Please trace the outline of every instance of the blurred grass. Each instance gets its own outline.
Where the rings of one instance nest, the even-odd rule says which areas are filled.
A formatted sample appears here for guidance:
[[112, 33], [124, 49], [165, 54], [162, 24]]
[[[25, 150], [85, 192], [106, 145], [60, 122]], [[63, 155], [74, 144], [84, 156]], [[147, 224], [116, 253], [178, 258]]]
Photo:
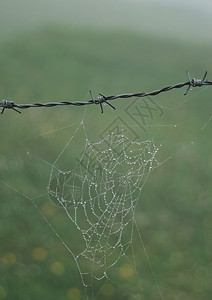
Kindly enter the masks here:
[[[0, 117], [0, 135], [1, 139], [0, 154], [0, 208], [1, 225], [0, 230], [0, 267], [1, 271], [0, 284], [0, 299], [84, 299], [81, 280], [73, 259], [32, 204], [23, 194], [35, 199], [35, 203], [56, 228], [68, 245], [77, 249], [77, 237], [71, 224], [51, 203], [46, 195], [50, 166], [45, 161], [52, 164], [75, 130], [75, 126], [54, 132], [55, 129], [65, 127], [80, 121], [84, 112], [84, 108], [68, 107], [34, 109], [23, 111], [21, 116], [12, 111], [7, 111]], [[89, 98], [88, 90], [91, 89], [96, 95], [101, 92], [107, 95], [121, 93], [153, 90], [174, 83], [186, 80], [185, 72], [187, 69], [198, 78], [207, 70], [209, 80], [212, 67], [210, 46], [181, 44], [173, 40], [152, 39], [147, 36], [118, 32], [95, 32], [51, 27], [10, 40], [3, 40], [0, 52], [0, 97], [20, 103], [40, 102], [64, 100], [85, 100]], [[155, 101], [168, 108], [162, 120], [153, 120], [151, 124], [178, 124], [177, 129], [168, 136], [170, 127], [157, 130], [156, 140], [163, 141], [161, 160], [174, 156], [169, 161], [153, 172], [144, 188], [137, 209], [137, 218], [144, 242], [159, 284], [165, 299], [209, 300], [211, 295], [211, 201], [211, 122], [201, 131], [211, 114], [211, 89], [192, 90], [185, 100], [183, 90], [173, 91], [158, 97]], [[112, 111], [109, 107], [105, 107], [105, 114], [101, 115], [98, 106], [88, 106], [86, 113], [86, 130], [94, 138], [117, 116], [124, 118], [124, 109], [127, 105], [127, 101], [117, 100], [114, 104], [118, 110]], [[153, 276], [150, 271], [138, 237], [135, 236], [135, 258], [143, 289], [142, 299], [159, 299]], [[135, 277], [127, 279], [121, 278], [119, 266], [111, 275], [118, 283], [118, 288], [111, 283], [96, 299], [132, 299], [124, 292], [125, 288], [133, 294], [137, 294]], [[79, 131], [75, 146], [67, 160], [73, 161], [81, 146], [82, 135]], [[76, 292], [69, 292], [71, 288], [80, 289], [81, 296]], [[21, 191], [17, 193], [6, 183]], [[44, 134], [53, 130], [53, 134]]]

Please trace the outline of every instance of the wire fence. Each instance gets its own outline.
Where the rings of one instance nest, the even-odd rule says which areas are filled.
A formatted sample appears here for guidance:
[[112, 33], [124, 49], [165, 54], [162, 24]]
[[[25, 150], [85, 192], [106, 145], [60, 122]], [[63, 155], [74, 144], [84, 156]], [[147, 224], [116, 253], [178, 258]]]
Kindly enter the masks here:
[[146, 92], [136, 93], [120, 94], [116, 95], [106, 96], [99, 92], [99, 95], [96, 99], [90, 90], [91, 100], [87, 101], [73, 101], [51, 102], [45, 103], [23, 104], [17, 104], [13, 101], [9, 101], [4, 99], [0, 104], [2, 108], [1, 114], [3, 114], [6, 109], [11, 109], [19, 113], [22, 113], [17, 109], [23, 109], [39, 107], [49, 107], [69, 105], [80, 106], [88, 105], [93, 104], [100, 105], [101, 111], [103, 114], [103, 103], [105, 103], [111, 107], [111, 108], [116, 109], [109, 101], [117, 99], [125, 99], [127, 98], [138, 97], [155, 96], [161, 93], [169, 91], [173, 89], [178, 89], [188, 85], [186, 92], [183, 95], [187, 95], [191, 87], [199, 87], [207, 85], [212, 85], [212, 81], [208, 81], [206, 78], [207, 74], [207, 70], [202, 79], [195, 79], [194, 77], [192, 80], [188, 71], [187, 72], [188, 81], [181, 83], [174, 84], [154, 91], [145, 93]]

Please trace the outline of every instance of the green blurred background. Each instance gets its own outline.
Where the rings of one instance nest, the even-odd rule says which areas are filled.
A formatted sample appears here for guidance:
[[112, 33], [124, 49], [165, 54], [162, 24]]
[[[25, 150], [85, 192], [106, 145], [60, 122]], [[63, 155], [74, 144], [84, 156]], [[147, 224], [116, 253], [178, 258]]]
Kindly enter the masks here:
[[[133, 252], [126, 253], [128, 260], [122, 259], [112, 268], [111, 280], [93, 283], [93, 299], [163, 299], [208, 300], [212, 298], [211, 279], [212, 222], [211, 185], [212, 180], [211, 137], [211, 87], [192, 89], [187, 96], [183, 96], [184, 89], [171, 91], [152, 98], [163, 110], [163, 115], [148, 119], [145, 132], [125, 112], [131, 100], [115, 100], [116, 112], [106, 105], [102, 116], [98, 106], [42, 108], [23, 110], [21, 115], [8, 110], [0, 117], [0, 299], [32, 300], [36, 299], [79, 300], [86, 297], [75, 261], [46, 221], [50, 222], [62, 239], [76, 253], [80, 247], [73, 224], [67, 219], [63, 210], [50, 201], [46, 190], [52, 165], [73, 134], [83, 117], [89, 139], [97, 141], [103, 130], [118, 118], [131, 126], [141, 141], [154, 138], [154, 142], [161, 147], [157, 159], [164, 163], [152, 172], [143, 189], [136, 211], [136, 221], [146, 250], [136, 234], [133, 239]], [[88, 100], [90, 88], [96, 96], [100, 92], [107, 95], [123, 93], [149, 91], [187, 80], [185, 71], [189, 70], [192, 76], [200, 78], [207, 69], [209, 81], [212, 69], [211, 52], [212, 41], [210, 29], [212, 24], [212, 9], [209, 1], [198, 2], [166, 1], [66, 1], [25, 1], [2, 1], [0, 5], [0, 99], [13, 100], [17, 103], [27, 103], [71, 100]], [[83, 133], [79, 130], [62, 162], [69, 171], [84, 145]], [[145, 250], [151, 263], [150, 267]]]

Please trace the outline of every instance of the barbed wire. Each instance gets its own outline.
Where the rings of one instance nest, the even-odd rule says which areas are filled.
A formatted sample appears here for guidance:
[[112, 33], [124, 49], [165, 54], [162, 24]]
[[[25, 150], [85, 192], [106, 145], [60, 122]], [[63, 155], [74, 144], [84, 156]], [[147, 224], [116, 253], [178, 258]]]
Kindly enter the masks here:
[[155, 96], [161, 93], [169, 91], [173, 89], [178, 89], [183, 87], [188, 85], [188, 87], [184, 95], [187, 95], [191, 87], [200, 87], [206, 85], [212, 85], [212, 81], [206, 80], [207, 72], [206, 70], [202, 80], [193, 78], [192, 80], [188, 71], [187, 72], [188, 81], [186, 82], [176, 84], [165, 87], [154, 91], [145, 93], [145, 92], [138, 93], [118, 94], [119, 95], [106, 96], [99, 92], [99, 96], [95, 99], [91, 90], [90, 93], [92, 99], [86, 102], [84, 101], [73, 101], [51, 102], [45, 103], [23, 104], [15, 104], [14, 101], [9, 101], [4, 99], [0, 104], [2, 108], [1, 114], [3, 114], [6, 109], [11, 109], [19, 113], [22, 113], [17, 109], [24, 109], [38, 107], [49, 107], [69, 105], [80, 106], [88, 105], [93, 104], [100, 105], [101, 111], [103, 114], [103, 103], [105, 103], [111, 107], [111, 108], [116, 109], [109, 101], [126, 98], [138, 97]]

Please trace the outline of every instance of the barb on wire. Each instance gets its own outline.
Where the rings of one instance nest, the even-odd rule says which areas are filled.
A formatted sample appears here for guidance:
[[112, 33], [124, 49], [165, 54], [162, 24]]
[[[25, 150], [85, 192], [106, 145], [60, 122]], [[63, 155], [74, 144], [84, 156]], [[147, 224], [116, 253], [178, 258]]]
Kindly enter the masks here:
[[106, 96], [100, 93], [96, 100], [91, 90], [90, 92], [91, 100], [86, 102], [80, 101], [75, 101], [69, 102], [71, 101], [53, 102], [45, 103], [23, 104], [15, 104], [14, 101], [9, 101], [4, 99], [0, 104], [2, 108], [1, 114], [3, 114], [6, 109], [12, 109], [19, 113], [22, 113], [15, 108], [24, 109], [36, 107], [50, 107], [68, 105], [82, 106], [87, 105], [93, 104], [100, 105], [101, 113], [103, 113], [103, 103], [105, 103], [111, 107], [111, 108], [116, 109], [109, 101], [126, 98], [138, 97], [155, 96], [161, 93], [171, 91], [169, 90], [181, 88], [185, 86], [189, 86], [184, 94], [187, 95], [191, 87], [200, 87], [204, 85], [212, 85], [212, 81], [208, 81], [206, 78], [207, 74], [207, 70], [202, 79], [195, 79], [194, 77], [192, 80], [188, 71], [187, 72], [188, 81], [186, 82], [176, 84], [165, 87], [154, 91], [145, 93], [146, 92], [127, 94], [121, 94], [110, 96]]
[[21, 114], [22, 113], [13, 107], [17, 105], [14, 104], [14, 101], [8, 101], [4, 99], [3, 98], [1, 105], [0, 103], [0, 107], [2, 107], [1, 115], [2, 114], [3, 114], [5, 109], [12, 109], [17, 112]]
[[100, 93], [99, 92], [99, 97], [98, 95], [97, 99], [95, 99], [91, 90], [89, 91], [92, 99], [93, 103], [98, 104], [100, 104], [101, 111], [103, 114], [103, 108], [102, 103], [105, 103], [111, 107], [115, 110], [115, 107], [107, 101], [106, 96]]
[[200, 79], [192, 79], [191, 80], [190, 75], [188, 71], [186, 72], [189, 80], [189, 84], [187, 89], [185, 93], [184, 92], [184, 96], [185, 94], [186, 96], [189, 91], [191, 87], [195, 87], [197, 86], [201, 87], [201, 86], [206, 84], [206, 82], [207, 70], [205, 73], [202, 80]]

